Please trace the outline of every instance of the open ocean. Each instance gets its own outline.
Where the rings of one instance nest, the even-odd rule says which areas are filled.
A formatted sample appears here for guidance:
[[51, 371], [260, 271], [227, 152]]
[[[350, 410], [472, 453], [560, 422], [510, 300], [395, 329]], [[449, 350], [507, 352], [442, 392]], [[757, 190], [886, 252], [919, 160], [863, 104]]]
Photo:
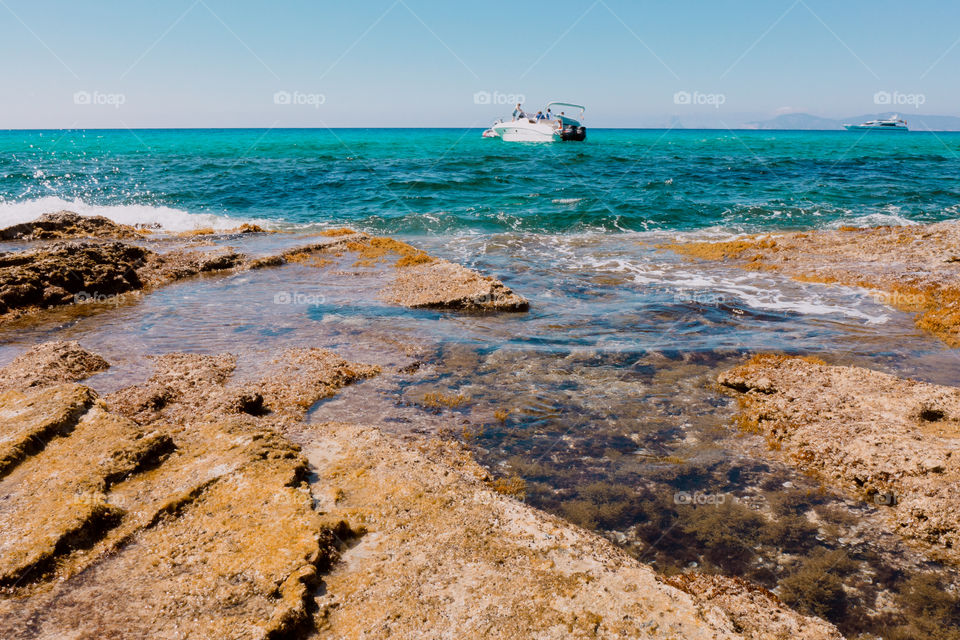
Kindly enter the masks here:
[[663, 130], [590, 130], [587, 143], [535, 145], [481, 139], [479, 130], [382, 129], [368, 130], [0, 131], [0, 223], [5, 225], [60, 207], [103, 212], [121, 222], [156, 222], [179, 229], [208, 224], [231, 226], [234, 220], [255, 220], [283, 228], [346, 223], [381, 233], [453, 235], [507, 232], [558, 234], [709, 230], [742, 231], [829, 227], [844, 224], [898, 224], [948, 219], [960, 214], [960, 133], [913, 133], [898, 136], [859, 132], [810, 132]]

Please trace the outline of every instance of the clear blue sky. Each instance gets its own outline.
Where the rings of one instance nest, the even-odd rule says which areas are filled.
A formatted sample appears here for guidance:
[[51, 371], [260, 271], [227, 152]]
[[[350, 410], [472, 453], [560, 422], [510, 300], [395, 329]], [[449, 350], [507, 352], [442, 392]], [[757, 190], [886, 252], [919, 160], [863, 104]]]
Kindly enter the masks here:
[[[0, 128], [235, 126], [482, 126], [509, 112], [511, 105], [475, 103], [475, 93], [524, 94], [529, 108], [555, 98], [582, 102], [589, 106], [588, 123], [593, 126], [658, 126], [675, 116], [690, 122], [708, 119], [734, 124], [796, 110], [833, 118], [889, 110], [917, 113], [911, 102], [893, 109], [875, 105], [874, 93], [924, 97], [919, 113], [960, 115], [960, 4], [954, 0], [900, 2], [848, 0], [742, 0], [694, 1], [560, 0], [549, 2], [458, 2], [434, 0], [372, 0], [367, 2], [234, 0], [112, 0], [108, 1], [0, 0], [0, 53], [4, 57]], [[686, 91], [704, 104], [675, 104], [675, 94]]]

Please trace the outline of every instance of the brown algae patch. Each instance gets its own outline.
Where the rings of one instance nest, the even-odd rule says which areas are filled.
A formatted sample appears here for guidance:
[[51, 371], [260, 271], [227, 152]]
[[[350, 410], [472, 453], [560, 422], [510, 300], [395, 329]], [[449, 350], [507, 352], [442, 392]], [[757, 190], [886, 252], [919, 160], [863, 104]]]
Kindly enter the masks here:
[[350, 242], [346, 245], [346, 249], [360, 256], [353, 266], [372, 266], [378, 262], [385, 262], [388, 256], [398, 256], [394, 266], [398, 268], [415, 265], [431, 263], [438, 260], [407, 243], [387, 237], [371, 237]]
[[756, 251], [768, 249], [774, 249], [778, 246], [776, 241], [765, 236], [756, 236], [745, 239], [717, 242], [698, 242], [663, 244], [658, 244], [657, 248], [670, 250], [683, 255], [708, 260], [723, 260], [740, 258], [749, 251]]
[[211, 227], [206, 227], [193, 229], [174, 233], [174, 237], [191, 239], [190, 238], [204, 237], [218, 235], [228, 235], [258, 233], [275, 233], [275, 231], [268, 230], [258, 225], [249, 223], [245, 223], [237, 227], [230, 229], [219, 231]]
[[320, 232], [319, 235], [327, 237], [339, 237], [358, 234], [358, 232], [352, 229], [346, 228], [337, 228], [335, 229], [331, 229], [325, 230]]

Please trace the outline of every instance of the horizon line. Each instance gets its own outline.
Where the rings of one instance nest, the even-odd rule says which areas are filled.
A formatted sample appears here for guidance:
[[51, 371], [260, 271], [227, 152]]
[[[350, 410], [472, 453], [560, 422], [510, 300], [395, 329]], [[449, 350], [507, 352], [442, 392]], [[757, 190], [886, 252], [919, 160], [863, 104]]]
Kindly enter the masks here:
[[[488, 127], [471, 125], [466, 127], [456, 126], [433, 127], [429, 126], [292, 126], [288, 127], [244, 126], [210, 127], [206, 126], [134, 127], [49, 127], [45, 128], [27, 127], [0, 128], [0, 133], [25, 132], [34, 132], [105, 131], [109, 132], [156, 131], [176, 131], [180, 130], [201, 131], [240, 131], [244, 130], [269, 131], [284, 131], [307, 130], [313, 131], [334, 130], [446, 130], [461, 131], [473, 129], [481, 131]], [[721, 127], [693, 127], [639, 126], [637, 127], [587, 127], [588, 130], [599, 131], [723, 131], [794, 132], [807, 131], [830, 132], [847, 132], [842, 128], [799, 128]], [[960, 132], [960, 129], [914, 129], [908, 133], [943, 133]]]

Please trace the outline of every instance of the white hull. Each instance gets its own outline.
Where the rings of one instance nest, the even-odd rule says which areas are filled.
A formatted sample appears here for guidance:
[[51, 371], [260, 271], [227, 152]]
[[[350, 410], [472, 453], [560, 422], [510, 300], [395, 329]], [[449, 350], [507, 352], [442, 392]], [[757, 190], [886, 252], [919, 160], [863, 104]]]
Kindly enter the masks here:
[[902, 119], [896, 114], [886, 119], [873, 120], [860, 124], [844, 124], [845, 129], [852, 131], [872, 131], [905, 132], [909, 131], [906, 121]]
[[849, 125], [843, 125], [847, 130], [856, 131], [860, 131], [864, 130], [873, 131], [902, 132], [907, 132], [910, 130], [905, 126], [888, 126], [866, 125]]
[[527, 120], [498, 123], [492, 129], [503, 141], [517, 142], [556, 142], [562, 139], [556, 127], [556, 123], [552, 121], [531, 122]]

